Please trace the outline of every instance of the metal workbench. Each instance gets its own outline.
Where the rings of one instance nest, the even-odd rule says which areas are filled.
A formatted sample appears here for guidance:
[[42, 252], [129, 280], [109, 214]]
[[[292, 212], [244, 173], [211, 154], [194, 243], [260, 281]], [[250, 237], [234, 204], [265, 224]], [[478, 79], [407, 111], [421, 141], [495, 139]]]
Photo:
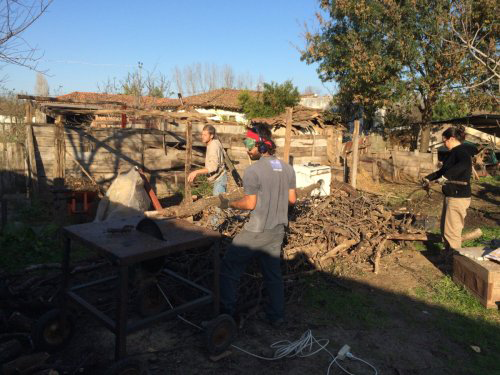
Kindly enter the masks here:
[[[204, 305], [212, 304], [214, 317], [218, 315], [219, 303], [219, 247], [220, 233], [208, 229], [199, 227], [185, 220], [176, 219], [154, 220], [162, 232], [164, 241], [134, 229], [142, 217], [131, 217], [123, 219], [67, 226], [63, 230], [64, 245], [63, 254], [63, 288], [64, 292], [62, 314], [66, 314], [69, 300], [73, 301], [84, 308], [94, 316], [116, 336], [115, 347], [115, 361], [126, 357], [126, 338], [127, 334], [142, 328], [156, 321], [198, 308]], [[163, 257], [174, 253], [212, 245], [212, 258], [214, 272], [213, 279], [213, 289], [209, 290], [164, 267], [161, 272], [200, 291], [202, 296], [176, 307], [142, 319], [134, 321], [129, 320], [128, 307], [129, 285], [129, 268], [142, 262]], [[70, 266], [71, 242], [77, 242], [105, 257], [117, 268], [117, 275], [107, 277], [87, 283], [79, 285], [70, 286], [71, 277]], [[105, 314], [78, 293], [83, 289], [104, 283], [108, 283], [114, 279], [118, 279], [116, 294], [115, 319]]]

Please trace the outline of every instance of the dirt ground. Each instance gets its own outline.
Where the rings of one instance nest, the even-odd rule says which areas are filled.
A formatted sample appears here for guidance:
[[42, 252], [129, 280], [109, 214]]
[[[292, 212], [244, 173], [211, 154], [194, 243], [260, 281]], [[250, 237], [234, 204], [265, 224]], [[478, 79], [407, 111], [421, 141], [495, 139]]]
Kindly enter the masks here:
[[[280, 340], [295, 341], [310, 328], [315, 338], [330, 340], [328, 348], [334, 354], [345, 344], [350, 345], [352, 354], [370, 363], [377, 368], [379, 374], [409, 375], [468, 374], [463, 368], [474, 359], [475, 354], [469, 347], [456, 343], [451, 337], [436, 329], [440, 322], [458, 318], [454, 314], [435, 304], [426, 303], [418, 298], [418, 288], [429, 288], [442, 277], [444, 271], [439, 265], [439, 253], [431, 251], [419, 251], [404, 245], [382, 258], [380, 274], [373, 274], [371, 264], [352, 265], [339, 261], [332, 273], [317, 274], [289, 282], [295, 283], [305, 291], [287, 305], [287, 323], [282, 329], [275, 329], [260, 321], [255, 314], [244, 318], [234, 345], [261, 356], [271, 357], [274, 351], [269, 345]], [[230, 349], [231, 355], [216, 362], [209, 359], [204, 348], [204, 335], [197, 329], [176, 319], [159, 323], [128, 336], [128, 351], [131, 356], [147, 363], [150, 374], [326, 374], [331, 357], [324, 351], [310, 357], [267, 361], [253, 357], [235, 348]], [[78, 320], [75, 336], [69, 346], [55, 356], [63, 363], [80, 364], [86, 373], [104, 373], [102, 369], [111, 364], [115, 337], [86, 315], [82, 315]], [[498, 225], [500, 218], [499, 200], [500, 188], [484, 184], [475, 186], [472, 205], [466, 220], [466, 228], [472, 229], [481, 226], [493, 227]], [[415, 184], [381, 184], [373, 187], [395, 205], [405, 206], [404, 197], [415, 189]], [[423, 198], [418, 205], [422, 213], [439, 218], [442, 197], [436, 188], [429, 198]], [[344, 367], [354, 374], [372, 374], [373, 370], [360, 362], [346, 360], [341, 362]], [[329, 374], [343, 374], [338, 367], [332, 366]], [[500, 341], [500, 323], [487, 328], [497, 331]], [[500, 374], [500, 366], [483, 374]], [[200, 316], [185, 316], [199, 324]]]

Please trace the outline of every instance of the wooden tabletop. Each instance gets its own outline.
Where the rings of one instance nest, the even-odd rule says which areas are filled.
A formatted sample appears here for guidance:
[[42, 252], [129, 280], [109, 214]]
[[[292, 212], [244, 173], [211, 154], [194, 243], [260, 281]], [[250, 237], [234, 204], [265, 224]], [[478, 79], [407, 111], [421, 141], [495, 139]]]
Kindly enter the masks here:
[[101, 222], [95, 222], [64, 227], [64, 234], [73, 240], [79, 242], [103, 255], [108, 257], [122, 265], [127, 265], [177, 252], [210, 245], [220, 238], [220, 233], [200, 227], [181, 219], [157, 219], [153, 220], [158, 226], [162, 233], [164, 241], [150, 235], [140, 232], [135, 229], [138, 222], [145, 218], [141, 216], [134, 216], [121, 219]]

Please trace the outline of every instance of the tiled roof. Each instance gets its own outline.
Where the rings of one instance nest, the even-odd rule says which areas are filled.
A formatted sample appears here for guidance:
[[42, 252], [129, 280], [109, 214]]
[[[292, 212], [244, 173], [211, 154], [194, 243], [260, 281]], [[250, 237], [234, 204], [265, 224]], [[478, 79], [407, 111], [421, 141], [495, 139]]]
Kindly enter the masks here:
[[[76, 91], [69, 94], [58, 96], [58, 99], [65, 100], [88, 103], [97, 102], [115, 102], [122, 103], [128, 106], [132, 107], [136, 105], [136, 97], [132, 95], [116, 94], [109, 94], [90, 92], [80, 92]], [[144, 96], [146, 97], [141, 97], [141, 104], [148, 107], [168, 107], [175, 108], [179, 106], [180, 104], [178, 99], [166, 98], [159, 98]]]
[[225, 89], [217, 89], [208, 92], [183, 98], [183, 100], [185, 105], [191, 106], [195, 108], [197, 107], [208, 108], [219, 108], [237, 111], [241, 111], [241, 107], [238, 98], [241, 93], [248, 91], [251, 96], [256, 97], [261, 94], [260, 92], [247, 90]]
[[[261, 93], [257, 91], [228, 89], [217, 89], [208, 92], [183, 98], [184, 105], [196, 108], [217, 108], [237, 111], [241, 111], [241, 107], [238, 98], [241, 93], [248, 91], [251, 96], [256, 97]], [[119, 102], [131, 107], [135, 107], [136, 99], [133, 95], [113, 94], [108, 94], [89, 92], [74, 92], [66, 95], [59, 96], [58, 99], [92, 103], [99, 102]], [[141, 97], [141, 104], [147, 107], [172, 108], [176, 108], [180, 106], [180, 99], [166, 98]]]

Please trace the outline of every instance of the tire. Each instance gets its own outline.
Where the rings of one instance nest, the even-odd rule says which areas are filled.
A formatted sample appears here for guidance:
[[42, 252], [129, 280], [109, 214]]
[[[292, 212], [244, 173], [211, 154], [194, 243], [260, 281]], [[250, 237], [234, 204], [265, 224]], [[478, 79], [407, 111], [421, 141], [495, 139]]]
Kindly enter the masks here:
[[106, 370], [105, 375], [148, 375], [149, 373], [147, 367], [144, 363], [139, 360], [135, 359], [123, 359], [116, 362], [112, 365]]
[[47, 312], [38, 319], [33, 326], [32, 333], [33, 346], [38, 350], [55, 351], [66, 345], [70, 340], [74, 332], [74, 322], [69, 313], [66, 316], [65, 322], [62, 321], [60, 309], [55, 309]]
[[237, 329], [235, 321], [230, 315], [223, 314], [212, 320], [206, 325], [205, 336], [205, 345], [209, 354], [212, 355], [217, 355], [221, 354], [229, 347], [236, 337]]

